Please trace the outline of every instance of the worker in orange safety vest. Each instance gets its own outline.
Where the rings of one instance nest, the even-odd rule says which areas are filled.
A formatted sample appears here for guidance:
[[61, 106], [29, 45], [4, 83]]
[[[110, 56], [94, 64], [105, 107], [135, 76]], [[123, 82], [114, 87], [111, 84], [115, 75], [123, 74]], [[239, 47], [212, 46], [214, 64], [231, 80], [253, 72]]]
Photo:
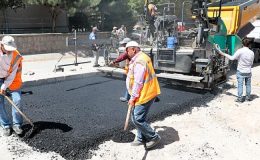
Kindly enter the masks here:
[[17, 134], [19, 135], [23, 133], [23, 131], [21, 127], [23, 122], [23, 118], [15, 108], [12, 108], [12, 121], [9, 120], [6, 112], [4, 100], [4, 96], [7, 92], [6, 91], [8, 90], [11, 97], [15, 105], [19, 108], [21, 108], [20, 104], [21, 98], [21, 94], [22, 80], [21, 76], [22, 70], [22, 57], [18, 51], [13, 37], [11, 36], [4, 36], [0, 42], [1, 47], [0, 52], [0, 107], [0, 121], [5, 136], [9, 136], [12, 134], [12, 130]]

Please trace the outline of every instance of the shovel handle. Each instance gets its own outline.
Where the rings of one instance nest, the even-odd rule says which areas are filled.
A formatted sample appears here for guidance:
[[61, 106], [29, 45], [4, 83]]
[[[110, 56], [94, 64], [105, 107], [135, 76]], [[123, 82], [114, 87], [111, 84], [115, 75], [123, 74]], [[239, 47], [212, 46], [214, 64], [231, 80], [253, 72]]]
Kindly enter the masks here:
[[19, 109], [9, 97], [3, 94], [0, 94], [5, 97], [14, 108], [21, 114], [24, 119], [26, 119], [27, 122], [33, 127], [34, 127], [34, 125], [30, 119]]
[[125, 122], [124, 128], [125, 132], [128, 128], [129, 121], [132, 109], [132, 106], [129, 105], [128, 108], [128, 110]]

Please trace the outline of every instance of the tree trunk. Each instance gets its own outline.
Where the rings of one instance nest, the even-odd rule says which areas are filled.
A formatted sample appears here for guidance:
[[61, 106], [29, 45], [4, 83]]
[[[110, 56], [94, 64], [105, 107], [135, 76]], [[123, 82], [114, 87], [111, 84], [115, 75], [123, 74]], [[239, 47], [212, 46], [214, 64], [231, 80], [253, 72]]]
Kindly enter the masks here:
[[56, 32], [56, 21], [59, 14], [59, 8], [57, 7], [52, 7], [51, 10], [52, 25], [52, 31], [53, 33]]
[[4, 23], [3, 27], [4, 25], [3, 30], [3, 34], [5, 31], [5, 34], [8, 34], [8, 24], [6, 16], [6, 9], [2, 9], [3, 15]]

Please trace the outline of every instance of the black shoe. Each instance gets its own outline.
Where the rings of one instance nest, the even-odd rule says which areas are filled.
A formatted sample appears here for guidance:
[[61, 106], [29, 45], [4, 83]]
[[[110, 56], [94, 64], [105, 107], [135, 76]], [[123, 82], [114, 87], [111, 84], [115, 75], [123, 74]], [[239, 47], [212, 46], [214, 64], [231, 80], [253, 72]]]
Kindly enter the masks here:
[[21, 126], [14, 125], [13, 128], [14, 132], [18, 135], [21, 135], [23, 132], [22, 128], [21, 127]]
[[252, 101], [252, 98], [247, 96], [246, 96], [245, 100], [248, 101]]
[[243, 100], [239, 98], [238, 97], [235, 101], [235, 102], [242, 103], [243, 103]]
[[10, 136], [11, 134], [11, 129], [9, 128], [3, 128], [3, 135], [6, 136]]
[[127, 102], [127, 99], [124, 97], [120, 97], [120, 101], [123, 102]]
[[160, 101], [159, 97], [156, 97], [155, 100], [155, 102], [159, 102]]
[[99, 64], [95, 64], [95, 65], [92, 66], [94, 67], [100, 67], [100, 65]]
[[153, 148], [154, 147], [159, 144], [159, 143], [161, 139], [162, 138], [158, 135], [159, 136], [154, 139], [146, 143], [146, 148], [149, 149]]

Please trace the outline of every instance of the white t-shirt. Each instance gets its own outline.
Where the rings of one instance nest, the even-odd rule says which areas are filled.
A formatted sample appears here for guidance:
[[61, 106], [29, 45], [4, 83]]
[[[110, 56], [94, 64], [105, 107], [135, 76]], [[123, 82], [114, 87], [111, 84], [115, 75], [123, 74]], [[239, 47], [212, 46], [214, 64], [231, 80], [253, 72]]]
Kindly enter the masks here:
[[243, 47], [243, 48], [238, 49], [233, 56], [227, 55], [228, 59], [233, 60], [238, 60], [238, 63], [237, 70], [241, 72], [242, 73], [251, 73], [251, 68], [253, 64], [254, 58], [254, 52], [247, 47]]

